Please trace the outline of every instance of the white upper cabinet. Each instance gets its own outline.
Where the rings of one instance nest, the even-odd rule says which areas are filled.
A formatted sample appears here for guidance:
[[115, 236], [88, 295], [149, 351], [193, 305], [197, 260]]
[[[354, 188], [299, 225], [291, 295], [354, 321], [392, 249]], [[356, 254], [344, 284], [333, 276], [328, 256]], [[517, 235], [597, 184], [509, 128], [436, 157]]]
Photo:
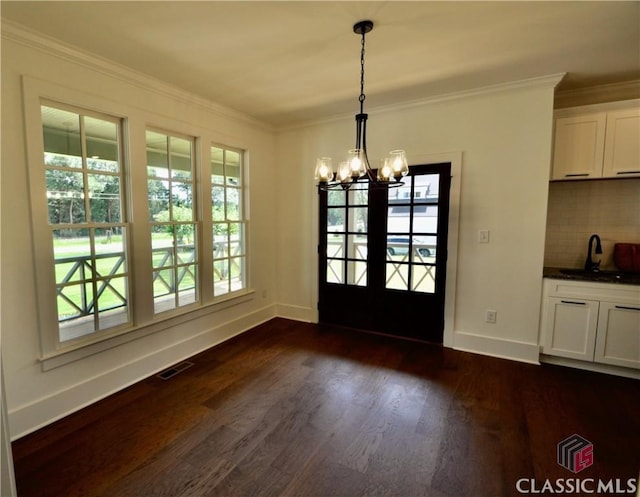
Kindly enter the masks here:
[[566, 109], [556, 110], [553, 162], [551, 180], [570, 180], [574, 179], [640, 177], [640, 100], [629, 101]]
[[603, 177], [617, 177], [640, 176], [640, 105], [634, 108], [609, 112], [607, 116], [606, 132], [604, 150]]

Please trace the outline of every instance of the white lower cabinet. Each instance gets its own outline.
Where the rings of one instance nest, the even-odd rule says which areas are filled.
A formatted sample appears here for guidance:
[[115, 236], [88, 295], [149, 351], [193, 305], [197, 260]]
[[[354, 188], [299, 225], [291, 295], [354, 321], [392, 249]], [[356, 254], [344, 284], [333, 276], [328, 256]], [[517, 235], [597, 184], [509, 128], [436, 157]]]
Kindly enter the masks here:
[[599, 308], [598, 329], [595, 345], [594, 361], [603, 363], [640, 369], [640, 305], [635, 306], [618, 303], [606, 302], [601, 302]]
[[590, 361], [594, 360], [594, 348], [596, 340], [596, 332], [598, 321], [599, 301], [554, 297], [549, 297], [546, 302], [549, 308], [546, 339], [542, 351], [547, 354]]
[[630, 368], [640, 369], [640, 286], [585, 282], [569, 280], [545, 279], [543, 287], [543, 301], [541, 325], [542, 354]]

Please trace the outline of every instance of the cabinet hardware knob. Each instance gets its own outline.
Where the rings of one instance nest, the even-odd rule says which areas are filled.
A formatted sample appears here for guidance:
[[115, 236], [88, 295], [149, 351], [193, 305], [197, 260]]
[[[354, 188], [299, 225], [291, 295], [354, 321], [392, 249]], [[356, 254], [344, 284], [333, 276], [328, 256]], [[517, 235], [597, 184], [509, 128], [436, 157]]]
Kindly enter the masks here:
[[625, 306], [615, 305], [615, 308], [618, 309], [631, 310], [636, 311], [640, 311], [640, 309], [639, 307]]
[[580, 305], [586, 305], [586, 302], [572, 301], [565, 300], [561, 300], [561, 303], [569, 304]]

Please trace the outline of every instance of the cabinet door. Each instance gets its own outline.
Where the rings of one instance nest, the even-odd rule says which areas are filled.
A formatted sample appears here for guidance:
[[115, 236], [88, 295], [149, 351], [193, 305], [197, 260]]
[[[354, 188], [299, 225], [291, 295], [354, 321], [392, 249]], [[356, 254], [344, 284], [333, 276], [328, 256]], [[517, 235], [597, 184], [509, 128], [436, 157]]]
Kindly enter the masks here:
[[599, 311], [598, 328], [594, 360], [603, 363], [640, 369], [640, 305], [619, 304], [607, 302], [601, 302]]
[[602, 169], [605, 135], [606, 113], [600, 112], [575, 117], [559, 118], [555, 120], [555, 135], [552, 180], [598, 178], [602, 176]]
[[637, 108], [608, 112], [607, 116], [603, 169], [603, 177], [629, 177], [640, 176], [640, 107]]
[[548, 309], [548, 318], [546, 326], [545, 341], [543, 352], [547, 354], [589, 361], [593, 361], [598, 315], [599, 301], [554, 297], [548, 297], [547, 301]]

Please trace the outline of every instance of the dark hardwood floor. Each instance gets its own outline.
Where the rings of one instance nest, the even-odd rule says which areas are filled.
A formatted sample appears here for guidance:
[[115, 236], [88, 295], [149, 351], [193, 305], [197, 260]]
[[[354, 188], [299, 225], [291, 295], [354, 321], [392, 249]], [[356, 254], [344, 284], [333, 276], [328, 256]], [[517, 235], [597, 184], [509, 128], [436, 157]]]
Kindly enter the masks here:
[[[191, 359], [195, 366], [166, 381], [152, 377], [13, 443], [19, 497], [57, 497], [318, 496], [471, 497], [518, 495], [516, 481], [526, 478], [523, 488], [560, 478], [628, 479], [637, 478], [640, 465], [640, 381], [548, 365], [535, 366], [459, 352], [436, 346], [276, 319]], [[594, 444], [594, 464], [575, 475], [557, 464], [556, 445], [575, 432]]]

